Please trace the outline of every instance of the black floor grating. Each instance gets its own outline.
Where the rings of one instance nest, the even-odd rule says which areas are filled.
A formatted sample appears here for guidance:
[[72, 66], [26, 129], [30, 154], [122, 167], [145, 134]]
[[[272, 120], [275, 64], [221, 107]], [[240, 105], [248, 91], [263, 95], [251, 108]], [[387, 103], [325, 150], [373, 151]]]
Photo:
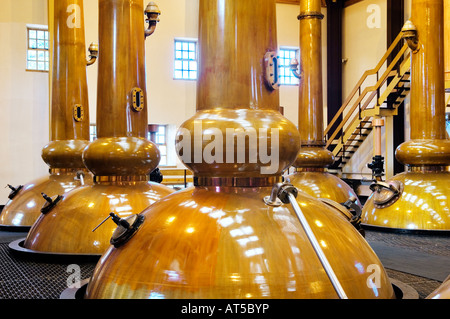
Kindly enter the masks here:
[[[0, 272], [0, 299], [59, 299], [60, 295], [67, 287], [68, 278], [74, 273], [67, 267], [71, 264], [39, 263], [18, 259], [11, 255], [8, 245], [4, 243], [0, 245], [0, 259], [1, 263]], [[95, 263], [77, 264], [80, 268], [80, 279], [83, 280], [91, 276], [95, 267]]]

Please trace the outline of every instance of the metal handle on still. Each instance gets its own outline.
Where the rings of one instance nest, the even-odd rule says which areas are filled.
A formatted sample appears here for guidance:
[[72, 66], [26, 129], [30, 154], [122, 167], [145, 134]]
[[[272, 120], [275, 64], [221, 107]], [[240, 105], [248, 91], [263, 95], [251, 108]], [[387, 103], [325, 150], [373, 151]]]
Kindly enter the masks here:
[[292, 206], [308, 238], [322, 265], [334, 288], [340, 299], [348, 299], [348, 298], [334, 271], [320, 246], [318, 241], [308, 223], [301, 209], [298, 204], [296, 199], [298, 191], [293, 185], [287, 184], [278, 184], [274, 186], [278, 189], [278, 197], [282, 202], [286, 204], [290, 203]]

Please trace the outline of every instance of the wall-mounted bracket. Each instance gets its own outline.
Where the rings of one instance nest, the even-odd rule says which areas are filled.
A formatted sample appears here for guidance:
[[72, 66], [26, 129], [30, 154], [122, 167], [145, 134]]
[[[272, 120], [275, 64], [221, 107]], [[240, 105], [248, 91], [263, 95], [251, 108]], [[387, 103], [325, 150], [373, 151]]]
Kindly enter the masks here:
[[290, 62], [290, 63], [289, 67], [294, 76], [298, 79], [301, 79], [301, 74], [299, 68], [299, 63], [297, 59], [292, 59]]
[[99, 47], [98, 49], [98, 44], [94, 43], [91, 43], [89, 47], [89, 59], [87, 62], [87, 66], [93, 65], [96, 61], [98, 57]]
[[415, 25], [409, 20], [403, 25], [402, 30], [402, 38], [405, 39], [409, 47], [412, 51], [413, 53], [417, 53], [419, 50], [419, 42], [418, 38], [417, 29]]
[[151, 1], [152, 2], [149, 2], [145, 10], [145, 14], [147, 17], [146, 22], [149, 24], [147, 29], [145, 31], [145, 36], [146, 38], [154, 33], [157, 23], [160, 22], [159, 16], [161, 15], [161, 12], [155, 2]]

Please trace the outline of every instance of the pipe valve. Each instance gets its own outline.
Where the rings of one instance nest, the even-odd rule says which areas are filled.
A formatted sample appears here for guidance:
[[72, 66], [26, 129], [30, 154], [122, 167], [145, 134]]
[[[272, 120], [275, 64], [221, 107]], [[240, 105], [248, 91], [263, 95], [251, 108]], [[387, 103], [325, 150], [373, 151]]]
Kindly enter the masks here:
[[19, 192], [23, 187], [23, 185], [20, 185], [16, 187], [11, 186], [13, 185], [7, 184], [6, 188], [7, 187], [9, 187], [11, 190], [10, 195], [9, 193], [8, 197], [11, 201]]
[[415, 25], [409, 20], [403, 25], [402, 30], [401, 30], [403, 34], [402, 35], [403, 39], [405, 39], [409, 47], [413, 52], [413, 53], [417, 53], [419, 49], [418, 40], [417, 29]]
[[149, 25], [147, 30], [145, 30], [145, 37], [147, 37], [153, 34], [156, 28], [157, 23], [160, 22], [159, 16], [161, 15], [161, 10], [160, 12], [159, 8], [155, 2], [151, 1], [152, 2], [149, 2], [145, 10], [145, 14], [147, 17], [146, 21]]
[[99, 225], [92, 230], [93, 232], [97, 229], [110, 218], [116, 223], [117, 227], [112, 236], [109, 242], [116, 248], [120, 247], [128, 241], [138, 230], [144, 221], [145, 217], [142, 215], [132, 215], [125, 218], [121, 218], [117, 215], [111, 212], [108, 217], [103, 220]]
[[63, 198], [63, 197], [64, 196], [60, 195], [55, 196], [52, 198], [44, 193], [41, 193], [43, 197], [46, 201], [40, 211], [41, 211], [42, 214], [46, 214], [50, 212]]
[[93, 43], [90, 44], [89, 49], [89, 59], [87, 62], [87, 66], [89, 66], [95, 63], [98, 57], [99, 48], [97, 44], [93, 42]]
[[291, 193], [296, 197], [298, 193], [297, 187], [296, 189], [292, 184], [278, 183], [273, 186], [271, 193], [271, 195], [269, 196], [264, 197], [264, 201], [267, 205], [276, 207], [280, 206], [284, 203], [285, 204], [289, 204], [288, 193]]
[[297, 59], [292, 59], [290, 62], [289, 67], [294, 76], [298, 79], [301, 79], [301, 72], [299, 70], [299, 63]]
[[81, 185], [84, 185], [85, 184], [84, 179], [85, 173], [82, 171], [77, 171], [76, 174], [75, 180], [80, 180]]

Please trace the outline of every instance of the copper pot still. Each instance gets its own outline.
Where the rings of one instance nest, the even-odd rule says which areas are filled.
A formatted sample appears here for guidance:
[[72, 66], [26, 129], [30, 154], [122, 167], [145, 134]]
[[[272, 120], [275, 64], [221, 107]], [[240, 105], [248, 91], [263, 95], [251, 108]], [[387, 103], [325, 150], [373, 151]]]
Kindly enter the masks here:
[[374, 190], [363, 208], [362, 221], [366, 226], [384, 229], [407, 231], [445, 232], [450, 230], [450, 190], [449, 186], [450, 176], [448, 169], [450, 162], [450, 141], [447, 137], [445, 125], [444, 50], [443, 44], [444, 8], [444, 0], [412, 0], [412, 19], [406, 22], [402, 30], [404, 38], [411, 50], [411, 97], [410, 116], [411, 140], [400, 145], [396, 151], [396, 159], [408, 167], [407, 172], [399, 174], [384, 182], [377, 182], [370, 187]]
[[[351, 298], [392, 298], [395, 294], [381, 263], [362, 236], [339, 210], [302, 192], [287, 195], [290, 205], [281, 201], [274, 185], [288, 186], [290, 192], [297, 189], [281, 182], [281, 173], [294, 162], [300, 146], [298, 129], [279, 113], [279, 96], [274, 78], [265, 76], [266, 67], [270, 68], [277, 49], [275, 9], [275, 0], [199, 0], [199, 29], [200, 65], [197, 89], [197, 113], [179, 128], [177, 139], [178, 155], [194, 173], [195, 186], [167, 196], [139, 214], [143, 221], [128, 240], [111, 246], [101, 258], [86, 289], [85, 299], [192, 298], [223, 299], [268, 298], [339, 298], [338, 294], [311, 244], [296, 215], [298, 209], [303, 212], [317, 241], [346, 295]], [[227, 133], [236, 141], [241, 131], [250, 134], [264, 128], [270, 132], [247, 143], [242, 154], [237, 144], [216, 142]], [[260, 159], [268, 144], [273, 151], [279, 145], [279, 165], [268, 172], [268, 161], [249, 161], [253, 153]], [[376, 267], [378, 279], [376, 286], [369, 278]], [[216, 160], [206, 157], [194, 159], [201, 152], [211, 154]], [[279, 131], [279, 144], [271, 132]], [[220, 161], [220, 155], [231, 160]]]
[[[118, 224], [132, 226], [135, 215], [157, 201], [173, 192], [171, 188], [149, 181], [149, 174], [158, 166], [160, 155], [157, 146], [146, 138], [148, 129], [147, 98], [145, 68], [145, 39], [154, 31], [159, 14], [152, 10], [152, 19], [148, 19], [149, 29], [145, 30], [145, 19], [143, 1], [108, 0], [99, 0], [99, 35], [97, 123], [98, 138], [87, 146], [83, 152], [83, 162], [94, 176], [92, 185], [80, 187], [60, 197], [59, 201], [53, 201], [41, 215], [30, 230], [23, 244], [24, 248], [32, 252], [59, 255], [96, 255], [100, 257], [110, 245], [110, 240]], [[64, 10], [54, 19], [63, 21], [67, 21], [67, 14]], [[54, 7], [68, 5], [62, 4], [57, 0]], [[61, 30], [67, 29], [66, 24], [61, 23]], [[111, 220], [105, 221], [109, 216]]]
[[334, 163], [335, 159], [333, 154], [325, 148], [323, 114], [322, 54], [321, 32], [323, 15], [321, 11], [322, 0], [300, 0], [300, 13], [298, 17], [300, 26], [300, 57], [298, 127], [301, 140], [301, 148], [296, 160], [293, 165], [296, 169], [294, 173], [286, 176], [286, 180], [301, 190], [316, 198], [324, 198], [343, 203], [352, 198], [357, 205], [362, 206], [356, 193], [350, 186], [338, 177], [327, 172], [327, 168]]
[[[23, 185], [8, 185], [11, 189], [9, 199], [0, 215], [0, 227], [4, 230], [24, 229], [29, 230], [41, 214], [41, 208], [48, 202], [44, 197], [55, 198], [79, 186], [92, 184], [92, 175], [86, 168], [82, 160], [82, 152], [89, 142], [89, 110], [86, 67], [95, 63], [98, 49], [95, 43], [89, 47], [90, 59], [86, 59], [86, 52], [84, 28], [83, 22], [76, 28], [69, 29], [66, 25], [68, 8], [83, 8], [83, 1], [70, 0], [72, 1], [55, 1], [54, 10], [54, 25], [49, 26], [52, 34], [51, 50], [52, 54], [51, 100], [50, 141], [42, 150], [42, 158], [49, 167], [49, 175], [35, 180]], [[66, 17], [62, 21], [59, 17]]]

